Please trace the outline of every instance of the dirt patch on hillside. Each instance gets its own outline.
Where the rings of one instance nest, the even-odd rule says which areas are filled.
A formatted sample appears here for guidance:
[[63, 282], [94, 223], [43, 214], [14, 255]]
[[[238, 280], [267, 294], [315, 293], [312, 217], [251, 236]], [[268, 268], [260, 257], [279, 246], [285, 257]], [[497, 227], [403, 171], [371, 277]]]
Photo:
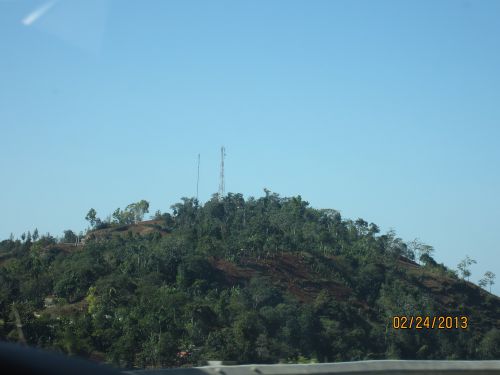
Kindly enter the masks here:
[[94, 239], [105, 239], [110, 238], [114, 236], [126, 236], [130, 234], [135, 235], [139, 235], [144, 236], [153, 233], [159, 233], [162, 237], [168, 234], [167, 230], [164, 226], [163, 220], [147, 220], [149, 221], [144, 221], [133, 224], [119, 225], [115, 224], [107, 228], [100, 229], [94, 230], [89, 233], [85, 236], [85, 242]]
[[259, 276], [265, 276], [270, 277], [274, 284], [283, 290], [287, 290], [301, 302], [312, 302], [320, 292], [324, 290], [339, 300], [345, 300], [351, 295], [352, 291], [345, 286], [333, 280], [324, 280], [311, 270], [304, 257], [300, 254], [284, 253], [286, 254], [264, 259], [243, 259], [238, 265], [234, 263], [221, 259], [212, 259], [211, 262], [213, 266], [224, 274], [228, 283], [234, 285], [236, 284], [243, 285], [248, 283], [252, 277]]

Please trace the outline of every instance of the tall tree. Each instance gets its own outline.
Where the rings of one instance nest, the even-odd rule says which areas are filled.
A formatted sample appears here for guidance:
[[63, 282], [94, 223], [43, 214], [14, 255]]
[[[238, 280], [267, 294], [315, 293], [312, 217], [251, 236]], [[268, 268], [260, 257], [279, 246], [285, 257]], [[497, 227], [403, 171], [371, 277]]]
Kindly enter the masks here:
[[477, 263], [474, 259], [472, 259], [467, 255], [466, 254], [466, 258], [461, 261], [458, 265], [457, 267], [463, 279], [467, 278], [468, 281], [471, 275], [470, 266]]
[[98, 220], [99, 220], [97, 217], [97, 213], [95, 209], [93, 208], [91, 208], [88, 212], [85, 218], [90, 224], [93, 229], [96, 225]]
[[417, 238], [412, 241], [408, 244], [409, 251], [414, 253], [420, 264], [423, 260], [431, 258], [433, 253], [434, 253], [434, 249], [433, 247], [422, 242]]
[[487, 286], [489, 286], [489, 291], [491, 294], [491, 288], [495, 283], [496, 274], [490, 271], [486, 271], [483, 278], [479, 280], [479, 286], [482, 286], [480, 287], [484, 288]]

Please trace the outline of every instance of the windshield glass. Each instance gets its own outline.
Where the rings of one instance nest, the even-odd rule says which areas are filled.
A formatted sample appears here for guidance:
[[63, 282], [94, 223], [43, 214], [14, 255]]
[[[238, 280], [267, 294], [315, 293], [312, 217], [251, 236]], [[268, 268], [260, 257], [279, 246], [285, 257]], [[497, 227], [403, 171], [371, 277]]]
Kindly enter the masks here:
[[202, 1], [0, 0], [0, 156], [0, 341], [19, 343], [130, 369], [203, 366], [209, 363], [306, 363], [388, 359], [463, 360], [500, 359], [499, 242], [500, 140], [500, 1]]

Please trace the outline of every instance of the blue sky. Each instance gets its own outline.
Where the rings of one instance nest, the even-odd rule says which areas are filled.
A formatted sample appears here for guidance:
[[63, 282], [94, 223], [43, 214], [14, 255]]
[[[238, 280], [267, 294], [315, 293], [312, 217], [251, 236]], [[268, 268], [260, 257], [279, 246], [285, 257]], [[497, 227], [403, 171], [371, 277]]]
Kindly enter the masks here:
[[[166, 210], [183, 196], [195, 196], [197, 154], [201, 154], [200, 200], [205, 201], [218, 189], [219, 146], [226, 146], [226, 190], [259, 197], [264, 186], [284, 196], [301, 194], [313, 207], [338, 209], [345, 217], [376, 222], [384, 231], [394, 228], [405, 241], [418, 238], [436, 248], [435, 259], [453, 268], [467, 254], [479, 262], [472, 269], [474, 282], [488, 269], [499, 275], [494, 291], [500, 294], [500, 168], [500, 2], [496, 1], [147, 1], [58, 0], [53, 2], [0, 0], [0, 207], [0, 237], [35, 229], [60, 235], [64, 229], [84, 230], [84, 215], [93, 206], [102, 217], [132, 202], [147, 198], [153, 209]], [[27, 17], [41, 7], [50, 8], [39, 19], [27, 21]]]

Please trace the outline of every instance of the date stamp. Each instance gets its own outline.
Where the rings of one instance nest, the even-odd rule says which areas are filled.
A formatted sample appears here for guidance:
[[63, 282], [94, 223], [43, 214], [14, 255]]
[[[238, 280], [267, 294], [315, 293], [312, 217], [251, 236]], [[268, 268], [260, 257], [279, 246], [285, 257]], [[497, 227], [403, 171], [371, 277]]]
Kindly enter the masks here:
[[460, 329], [464, 330], [468, 328], [469, 322], [469, 318], [466, 316], [392, 316], [392, 328], [397, 330], [402, 329], [414, 329], [418, 330], [429, 329], [436, 329], [445, 330]]

